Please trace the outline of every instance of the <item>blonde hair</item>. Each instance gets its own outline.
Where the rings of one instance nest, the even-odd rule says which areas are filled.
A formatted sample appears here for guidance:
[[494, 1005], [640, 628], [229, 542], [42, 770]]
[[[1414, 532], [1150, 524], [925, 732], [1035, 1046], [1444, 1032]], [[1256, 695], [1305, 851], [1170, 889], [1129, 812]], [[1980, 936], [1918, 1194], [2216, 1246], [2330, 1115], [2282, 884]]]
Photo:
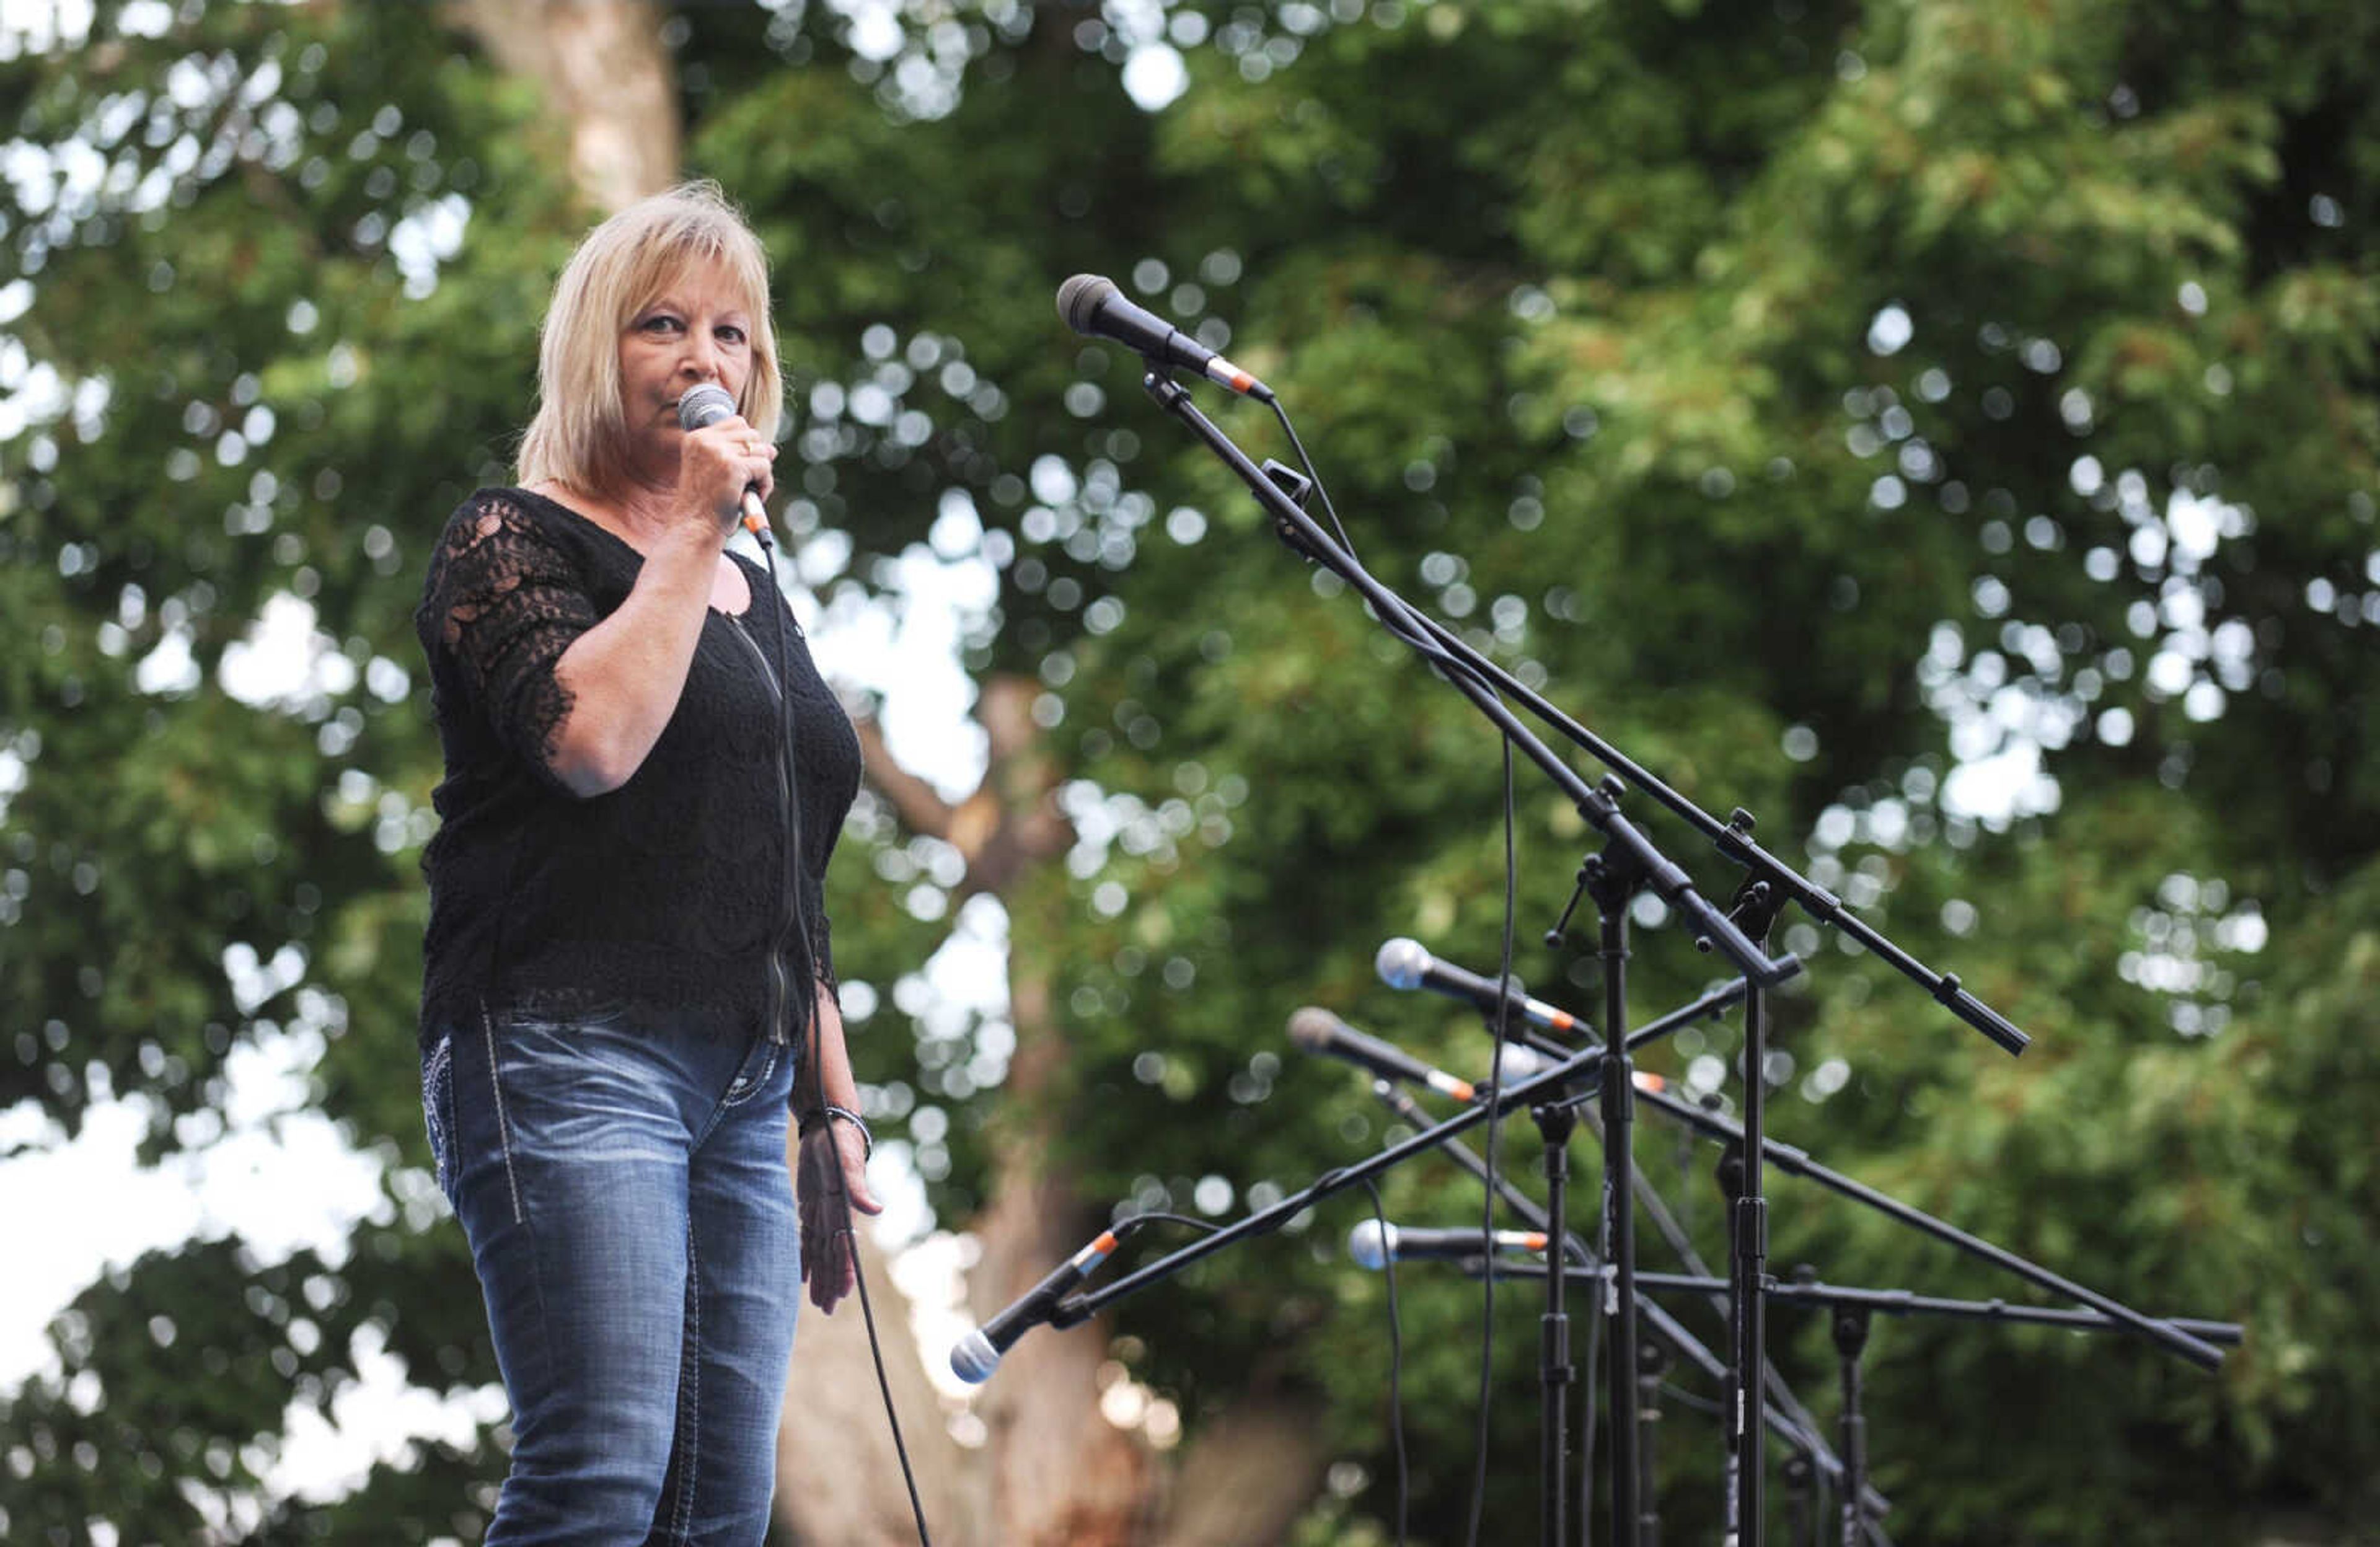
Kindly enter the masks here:
[[601, 223], [579, 246], [556, 284], [540, 335], [538, 407], [520, 445], [516, 476], [522, 486], [552, 480], [592, 493], [613, 489], [626, 475], [626, 429], [618, 364], [619, 337], [635, 317], [689, 263], [714, 262], [724, 268], [751, 315], [751, 371], [738, 396], [738, 413], [765, 435], [774, 437], [783, 397], [771, 313], [768, 262], [757, 238], [714, 181], [691, 181], [635, 203]]

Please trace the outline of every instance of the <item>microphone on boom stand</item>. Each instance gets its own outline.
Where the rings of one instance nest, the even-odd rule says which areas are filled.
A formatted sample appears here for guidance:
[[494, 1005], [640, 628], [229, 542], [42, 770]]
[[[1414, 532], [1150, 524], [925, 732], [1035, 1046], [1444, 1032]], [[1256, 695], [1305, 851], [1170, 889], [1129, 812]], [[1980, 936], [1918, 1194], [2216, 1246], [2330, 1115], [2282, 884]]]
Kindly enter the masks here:
[[1485, 1258], [1500, 1253], [1536, 1254], [1547, 1250], [1550, 1238], [1544, 1232], [1502, 1230], [1488, 1233], [1478, 1228], [1407, 1228], [1371, 1218], [1360, 1222], [1349, 1232], [1349, 1257], [1362, 1269], [1378, 1272], [1390, 1261]]
[[1408, 1081], [1429, 1088], [1460, 1102], [1471, 1102], [1478, 1098], [1474, 1083], [1419, 1061], [1393, 1045], [1356, 1029], [1328, 1010], [1309, 1005], [1294, 1012], [1288, 1022], [1288, 1035], [1303, 1051], [1342, 1058], [1385, 1079]]
[[1062, 1297], [1075, 1286], [1117, 1249], [1122, 1237], [1139, 1222], [1133, 1218], [1103, 1233], [1065, 1261], [1026, 1294], [961, 1339], [949, 1355], [953, 1373], [969, 1383], [980, 1383], [990, 1376], [1010, 1346], [1030, 1328], [1047, 1320]]
[[1376, 971], [1386, 986], [1402, 991], [1423, 988], [1469, 1003], [1483, 1014], [1493, 1017], [1500, 1003], [1509, 1003], [1512, 1016], [1529, 1025], [1567, 1034], [1584, 1032], [1585, 1025], [1568, 1013], [1527, 995], [1514, 980], [1501, 985], [1434, 956], [1415, 940], [1398, 936], [1384, 943], [1376, 956]]

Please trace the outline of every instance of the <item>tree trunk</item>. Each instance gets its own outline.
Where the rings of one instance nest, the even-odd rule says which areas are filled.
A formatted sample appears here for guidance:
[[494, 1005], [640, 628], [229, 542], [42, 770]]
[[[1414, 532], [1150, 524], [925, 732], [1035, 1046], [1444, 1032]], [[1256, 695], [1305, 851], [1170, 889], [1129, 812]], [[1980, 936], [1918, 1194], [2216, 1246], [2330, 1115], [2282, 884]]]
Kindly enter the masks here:
[[[794, 1365], [778, 1440], [777, 1513], [795, 1542], [817, 1547], [892, 1547], [917, 1542], [917, 1534], [870, 1353], [863, 1308], [855, 1296], [827, 1317], [806, 1306], [800, 1314]], [[916, 1353], [907, 1301], [893, 1286], [888, 1264], [864, 1227], [856, 1232], [900, 1431], [935, 1541], [953, 1547], [977, 1547], [993, 1541], [968, 1526], [986, 1517], [980, 1467], [952, 1438], [945, 1401], [931, 1385]]]
[[[1250, 1394], [1201, 1433], [1175, 1466], [1102, 1414], [1100, 1371], [1110, 1356], [1105, 1317], [1061, 1332], [1033, 1330], [1014, 1346], [975, 1404], [988, 1434], [979, 1450], [948, 1449], [954, 1476], [919, 1480], [935, 1540], [962, 1547], [1247, 1547], [1279, 1540], [1312, 1498], [1328, 1457], [1318, 1439], [1318, 1408], [1274, 1395]], [[989, 679], [977, 712], [990, 737], [990, 758], [979, 789], [953, 807], [892, 761], [871, 725], [861, 726], [870, 781], [911, 829], [951, 841], [967, 861], [962, 892], [992, 892], [1012, 910], [1012, 937], [1032, 942], [1063, 937], [1062, 904], [1036, 881], [1071, 845], [1074, 834], [1054, 808], [1062, 772], [1047, 756], [1029, 712], [1040, 685], [1025, 676]], [[1064, 1175], [1047, 1165], [1049, 1092], [1064, 1059], [1043, 954], [1028, 944], [1012, 954], [1009, 1015], [1018, 1041], [995, 1140], [990, 1200], [971, 1225], [982, 1252], [969, 1278], [971, 1308], [979, 1322], [1014, 1299], [1077, 1249], [1106, 1222], [1080, 1200]], [[844, 1374], [865, 1367], [864, 1326], [841, 1314], [808, 1320], [796, 1346], [795, 1387], [785, 1421], [780, 1512], [796, 1541], [821, 1546], [881, 1541], [883, 1508], [813, 1494], [801, 1479], [852, 1476], [870, 1463], [854, 1434], [885, 1428], [874, 1385]], [[921, 1375], [910, 1392], [894, 1383], [905, 1434], [945, 1421]], [[887, 1468], [868, 1492], [900, 1498], [897, 1474]], [[906, 1341], [890, 1347], [887, 1364], [914, 1362]], [[929, 1454], [912, 1440], [913, 1460]]]
[[608, 213], [668, 187], [679, 177], [682, 134], [674, 67], [660, 38], [660, 18], [650, 0], [450, 0], [450, 14], [505, 70], [539, 81], [569, 128], [570, 168], [574, 180], [596, 207]]

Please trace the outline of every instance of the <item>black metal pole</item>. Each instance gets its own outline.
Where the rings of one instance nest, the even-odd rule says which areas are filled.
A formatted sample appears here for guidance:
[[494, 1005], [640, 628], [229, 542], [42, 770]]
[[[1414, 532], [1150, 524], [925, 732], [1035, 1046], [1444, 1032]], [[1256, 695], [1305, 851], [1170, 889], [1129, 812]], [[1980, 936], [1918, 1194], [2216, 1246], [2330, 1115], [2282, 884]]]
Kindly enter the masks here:
[[1657, 1340], [1647, 1339], [1639, 1347], [1636, 1382], [1639, 1408], [1639, 1511], [1634, 1540], [1637, 1547], [1659, 1547], [1660, 1528], [1658, 1514], [1656, 1451], [1661, 1418], [1661, 1387], [1669, 1364], [1668, 1355]]
[[1648, 887], [1750, 980], [1779, 983], [1802, 970], [1798, 958], [1771, 959], [1756, 950], [1735, 924], [1694, 887], [1692, 878], [1616, 809], [1616, 792], [1627, 786], [1615, 775], [1594, 786], [1526, 727], [1500, 700], [1495, 685], [1510, 676], [1462, 643], [1439, 641], [1436, 626], [1340, 549], [1284, 489], [1207, 418], [1157, 361], [1142, 382], [1152, 397], [1193, 432], [1236, 475], [1270, 514], [1294, 549], [1340, 575], [1366, 601], [1386, 628], [1427, 658], [1439, 676], [1472, 702], [1521, 755], [1536, 764], [1600, 834], [1629, 857], [1639, 872], [1638, 884]]
[[[1715, 842], [1721, 855], [1774, 883], [1785, 898], [1845, 933], [1926, 990], [1929, 995], [2013, 1056], [2030, 1044], [2027, 1035], [1965, 989], [1954, 974], [1937, 974], [1875, 931], [1836, 897], [1751, 841], [1749, 825], [1724, 824], [1572, 719], [1439, 621], [1402, 602], [1336, 543], [1265, 469], [1260, 469], [1198, 410], [1164, 359], [1150, 358], [1143, 386], [1237, 474], [1271, 515], [1281, 536], [1295, 551], [1340, 574], [1369, 602], [1385, 627], [1428, 657], [1567, 792], [1577, 776], [1486, 698], [1509, 697]], [[1711, 938], [1747, 975], [1777, 981], [1789, 974], [1781, 962], [1757, 967], [1731, 925]], [[1711, 922], [1698, 895], [1671, 896], [1667, 878], [1656, 879], [1656, 890], [1701, 926]], [[1285, 467], [1279, 471], [1300, 487], [1308, 481]]]
[[1546, 1547], [1565, 1547], [1567, 1533], [1568, 1388], [1572, 1378], [1566, 1299], [1568, 1160], [1568, 1138], [1576, 1122], [1568, 1105], [1553, 1102], [1531, 1109], [1544, 1140], [1544, 1169], [1547, 1182], [1546, 1231], [1550, 1239], [1547, 1259], [1547, 1308], [1541, 1322], [1541, 1539]]
[[[1735, 1547], [1741, 1537], [1744, 1507], [1745, 1457], [1736, 1431], [1736, 1417], [1743, 1407], [1741, 1317], [1747, 1299], [1740, 1286], [1741, 1262], [1733, 1251], [1731, 1237], [1726, 1281], [1727, 1366], [1723, 1388], [1722, 1427], [1724, 1441], [1722, 1540], [1727, 1547]], [[1724, 1216], [1732, 1224], [1742, 1192], [1742, 1148], [1740, 1141], [1724, 1146], [1716, 1168], [1716, 1178], [1723, 1200]]]
[[1629, 903], [1636, 889], [1636, 877], [1624, 851], [1611, 850], [1589, 859], [1586, 885], [1600, 915], [1599, 941], [1605, 994], [1604, 1030], [1610, 1054], [1604, 1066], [1600, 1100], [1604, 1153], [1603, 1212], [1606, 1232], [1602, 1253], [1610, 1277], [1607, 1307], [1610, 1334], [1607, 1407], [1609, 1418], [1609, 1469], [1612, 1543], [1623, 1547], [1636, 1529], [1638, 1492], [1637, 1454], [1639, 1436], [1634, 1388], [1638, 1353], [1633, 1169], [1633, 1076], [1625, 1036]]
[[1865, 1536], [1865, 1513], [1860, 1489], [1865, 1479], [1867, 1464], [1867, 1434], [1863, 1405], [1862, 1357], [1870, 1331], [1869, 1312], [1860, 1307], [1838, 1306], [1832, 1315], [1833, 1338], [1840, 1361], [1841, 1415], [1840, 1446], [1847, 1481], [1841, 1511], [1840, 1547], [1863, 1547]]
[[[1742, 1126], [1739, 1188], [1730, 1207], [1730, 1325], [1735, 1336], [1731, 1361], [1737, 1373], [1734, 1406], [1728, 1426], [1738, 1489], [1737, 1541], [1741, 1547], [1758, 1547], [1765, 1535], [1765, 1466], [1761, 1418], [1766, 1401], [1765, 1286], [1767, 1215], [1762, 1183], [1763, 1127], [1765, 1115], [1767, 995], [1755, 982], [1747, 997], [1744, 1020]], [[1775, 892], [1765, 881], [1750, 878], [1740, 891], [1732, 911], [1740, 926], [1764, 944], [1776, 917]], [[1739, 809], [1730, 828], [1749, 836], [1753, 819]]]
[[[2185, 1321], [2153, 1319], [1996, 1245], [1949, 1224], [1814, 1161], [1806, 1151], [1763, 1137], [1758, 1145], [1759, 1153], [1784, 1172], [1805, 1178], [2093, 1310], [2184, 1359], [2209, 1370], [2219, 1368], [2223, 1356]], [[1747, 1136], [1733, 1121], [1662, 1092], [1645, 1091], [1645, 1101], [1654, 1108], [1724, 1144], [1742, 1145]], [[1767, 1297], [1779, 1298], [1780, 1285], [1770, 1285]]]
[[1786, 1488], [1788, 1529], [1792, 1547], [1816, 1547], [1815, 1470], [1806, 1454], [1797, 1453], [1787, 1459], [1782, 1468]]
[[[1503, 1090], [1494, 1102], [1476, 1105], [1354, 1163], [1328, 1173], [1300, 1191], [1200, 1237], [1102, 1287], [1068, 1296], [1051, 1307], [1046, 1323], [1055, 1329], [1073, 1326], [1110, 1305], [1248, 1236], [1271, 1231], [1313, 1204], [1363, 1182], [1484, 1122], [1545, 1100], [1597, 1075], [1611, 1054], [1609, 1046], [1584, 1049]], [[1741, 997], [1745, 984], [1736, 979], [1667, 1014], [1614, 1045], [1629, 1052], [1694, 1021], [1715, 1016]]]
[[[1809, 1456], [1824, 1480], [1840, 1479], [1841, 1465], [1807, 1413], [1791, 1396], [1780, 1378], [1769, 1382], [1770, 1402], [1765, 1418], [1768, 1430], [1795, 1454]], [[1723, 1388], [1729, 1375], [1724, 1361], [1655, 1300], [1639, 1294], [1638, 1309], [1644, 1327], [1673, 1355]], [[1499, 1198], [1523, 1221], [1540, 1231], [1548, 1228], [1547, 1212], [1502, 1176], [1489, 1177], [1484, 1161], [1458, 1139], [1442, 1139], [1438, 1147], [1469, 1174], [1489, 1183]], [[1384, 1081], [1374, 1081], [1374, 1094], [1417, 1132], [1433, 1127], [1428, 1115], [1407, 1094]], [[1574, 1230], [1562, 1236], [1573, 1261], [1598, 1276], [1602, 1269]], [[1693, 1272], [1708, 1279], [1707, 1301], [1725, 1309], [1725, 1281], [1705, 1275], [1697, 1265]], [[1890, 1503], [1870, 1486], [1866, 1502], [1871, 1518], [1889, 1513]], [[1592, 1522], [1580, 1521], [1582, 1536], [1589, 1533]], [[1639, 1192], [1640, 1206], [1651, 1195]], [[1639, 1272], [1640, 1290], [1647, 1277]], [[1477, 1271], [1488, 1271], [1483, 1259]]]
[[[1882, 1315], [1922, 1315], [2050, 1327], [2090, 1333], [2130, 1333], [2130, 1323], [2088, 1309], [2014, 1305], [2001, 1300], [1966, 1300], [1921, 1296], [1903, 1290], [1879, 1290], [1834, 1285], [1809, 1279], [1772, 1283], [1766, 1297], [1787, 1306], [1854, 1307]], [[2184, 1317], [2152, 1318], [2154, 1324], [2228, 1346], [2237, 1346], [2245, 1336], [2241, 1323]], [[1717, 1281], [1696, 1275], [1641, 1272], [1636, 1275], [1640, 1292], [1658, 1290], [1704, 1295], [1720, 1286]], [[1463, 1258], [1466, 1272], [1493, 1270], [1499, 1278], [1527, 1280], [1542, 1277], [1543, 1266], [1524, 1261], [1488, 1264], [1485, 1259]], [[1647, 1298], [1643, 1303], [1648, 1309], [1658, 1302]]]

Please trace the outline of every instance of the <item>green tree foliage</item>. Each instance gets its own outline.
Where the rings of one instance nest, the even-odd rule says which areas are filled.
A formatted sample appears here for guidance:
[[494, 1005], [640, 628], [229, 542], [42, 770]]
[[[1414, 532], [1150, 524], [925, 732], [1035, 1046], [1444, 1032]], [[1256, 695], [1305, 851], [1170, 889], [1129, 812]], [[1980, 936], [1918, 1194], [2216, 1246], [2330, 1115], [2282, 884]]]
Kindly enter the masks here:
[[[2372, 1002], [2374, 498], [2374, 19], [2351, 6], [1823, 5], [1340, 4], [907, 6], [889, 39], [821, 6], [673, 16], [696, 170], [747, 201], [775, 257], [797, 409], [782, 473], [807, 573], [830, 610], [900, 591], [898, 563], [929, 554], [997, 572], [968, 665], [1038, 676], [1077, 850], [1008, 902], [1016, 958], [1052, 981], [1064, 1040], [1062, 1153], [1081, 1196], [1230, 1215], [1377, 1147], [1389, 1128], [1345, 1071], [1297, 1062], [1276, 1030], [1297, 1004], [1324, 1003], [1461, 1068], [1480, 1064], [1477, 1027], [1371, 985], [1371, 948], [1396, 932], [1488, 964], [1502, 920], [1501, 769], [1492, 734], [1327, 579], [1305, 576], [1232, 482], [1138, 394], [1128, 356], [1062, 334], [1048, 297], [1086, 270], [1221, 338], [1291, 404], [1365, 562], [1708, 809], [1756, 811], [1762, 837], [2040, 1039], [2010, 1063], [1875, 962], [1789, 918], [1810, 970], [1780, 1005], [1778, 1133], [1830, 1163], [2145, 1309], [2245, 1320], [2251, 1343], [2208, 1379], [2132, 1341], [1888, 1322], [1870, 1354], [1880, 1475], [1905, 1541], [2235, 1538], [2300, 1510], [2338, 1531], [2372, 1502]], [[441, 1390], [490, 1378], [459, 1241], [427, 1190], [408, 1054], [422, 808], [435, 771], [407, 630], [421, 546], [456, 496], [499, 467], [529, 394], [530, 332], [552, 270], [581, 226], [534, 103], [419, 14], [368, 7], [102, 11], [90, 47], [0, 64], [11, 134], [70, 156], [8, 187], [6, 388], [55, 369], [71, 407], [6, 430], [6, 737], [0, 1091], [71, 1124], [97, 1094], [140, 1094], [163, 1151], [217, 1133], [225, 1055], [255, 1038], [316, 1038], [320, 1101], [390, 1163], [388, 1204], [340, 1257], [261, 1265], [231, 1242], [156, 1256], [86, 1294], [55, 1334], [65, 1372], [8, 1407], [9, 1530], [187, 1538], [212, 1510], [256, 1533], [471, 1532], [494, 1450], [424, 1453], [332, 1507], [259, 1501], [286, 1407], [338, 1390], [366, 1326]], [[1354, 1199], [1126, 1302], [1116, 1356], [1197, 1423], [1259, 1384], [1320, 1393], [1370, 1484], [1318, 1504], [1311, 1541], [1385, 1537], [1385, 1286], [1341, 1260]], [[856, 1053], [955, 1224], [985, 1197], [1002, 1029], [920, 1022], [895, 988], [947, 927], [907, 890], [944, 856], [871, 802], [833, 884], [846, 976], [883, 990]], [[1476, 1383], [1476, 1291], [1409, 1270], [1402, 1285], [1417, 1536], [1460, 1538]], [[2016, 1284], [1779, 1177], [1774, 1260], [1840, 1281], [2015, 1297]], [[1548, 995], [1595, 1005], [1586, 938], [1537, 946], [1594, 835], [1525, 766], [1516, 773], [1518, 970]], [[261, 707], [217, 689], [224, 657], [277, 593], [310, 602], [330, 645], [308, 689]], [[1500, 1295], [1495, 1454], [1534, 1455], [1535, 1303]], [[1630, 978], [1643, 1017], [1704, 987], [1714, 968], [1649, 909]], [[1666, 1440], [1672, 1521], [1710, 1525], [1718, 1440], [1679, 1413]], [[1717, 1259], [1710, 1162], [1646, 1129], [1644, 1158]], [[1386, 1184], [1392, 1218], [1470, 1218], [1476, 1189], [1417, 1163]], [[1733, 1024], [1694, 1029], [1648, 1062], [1732, 1097]], [[1118, 84], [1163, 24], [1189, 89], [1152, 114]], [[1815, 1401], [1832, 1367], [1823, 1330], [1778, 1311], [1779, 1352]], [[1638, 796], [1629, 808], [1718, 895], [1727, 868]], [[1532, 1518], [1529, 1468], [1497, 1466], [1488, 1517], [1507, 1536]], [[1269, 419], [1245, 404], [1213, 410], [1257, 455], [1289, 456]], [[1517, 1124], [1501, 1159], [1528, 1175], [1537, 1142]]]
[[[37, 1101], [71, 1133], [90, 1100], [132, 1098], [151, 1118], [150, 1153], [201, 1148], [223, 1134], [226, 1060], [239, 1045], [287, 1041], [353, 1141], [389, 1162], [387, 1203], [331, 1257], [265, 1265], [234, 1240], [156, 1255], [84, 1295], [60, 1329], [66, 1383], [35, 1382], [10, 1404], [13, 1488], [8, 1533], [79, 1539], [85, 1519], [111, 1519], [128, 1540], [196, 1540], [212, 1526], [271, 1529], [284, 1514], [362, 1541], [407, 1520], [425, 1538], [473, 1518], [466, 1485], [485, 1460], [423, 1450], [419, 1468], [321, 1513], [257, 1496], [292, 1404], [322, 1410], [353, 1379], [360, 1327], [434, 1390], [476, 1388], [492, 1368], [460, 1239], [435, 1220], [408, 1058], [423, 906], [416, 867], [436, 763], [409, 620], [422, 549], [441, 513], [500, 465], [531, 382], [534, 316], [583, 218], [543, 168], [530, 98], [499, 91], [418, 15], [364, 7], [300, 12], [225, 7], [183, 24], [156, 7], [107, 7], [80, 54], [14, 58], [0, 91], [13, 136], [52, 158], [18, 167], [6, 214], [9, 278], [20, 289], [8, 350], [18, 413], [0, 528], [10, 635], [5, 720], [18, 783], [6, 814], [10, 899], [0, 964], [13, 1045], [0, 1095]], [[317, 627], [308, 679], [269, 704], [227, 696], [223, 676], [274, 596], [310, 604]]]

